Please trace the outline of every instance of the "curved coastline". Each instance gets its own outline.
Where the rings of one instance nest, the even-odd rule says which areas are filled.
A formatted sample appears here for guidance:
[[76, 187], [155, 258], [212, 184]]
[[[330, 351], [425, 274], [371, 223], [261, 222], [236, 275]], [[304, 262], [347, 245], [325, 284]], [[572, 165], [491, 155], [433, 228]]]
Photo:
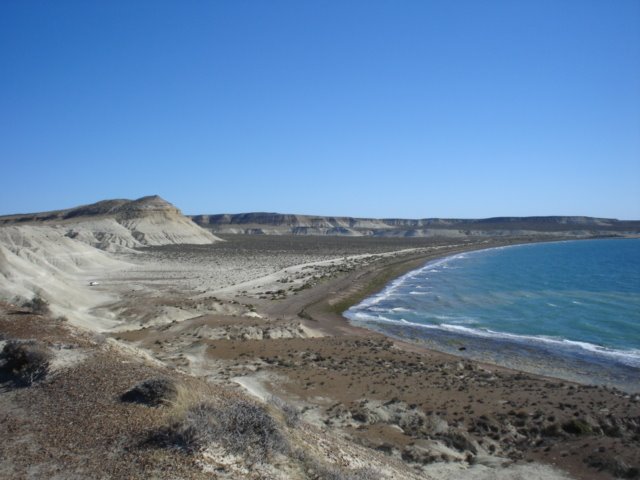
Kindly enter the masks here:
[[385, 262], [374, 267], [356, 271], [310, 289], [270, 310], [271, 314], [296, 315], [304, 321], [310, 322], [310, 326], [330, 335], [343, 334], [374, 334], [374, 330], [353, 325], [343, 313], [353, 306], [382, 291], [391, 283], [412, 272], [423, 267], [430, 262], [439, 260], [462, 253], [487, 250], [504, 247], [547, 242], [557, 242], [558, 239], [509, 238], [491, 241], [491, 245], [481, 244], [469, 244], [444, 247], [439, 251], [407, 255], [400, 259]]
[[[368, 294], [350, 298], [349, 304], [341, 313], [345, 322], [357, 329], [364, 328], [425, 349], [506, 368], [582, 384], [609, 386], [631, 393], [640, 393], [640, 364], [636, 355], [628, 356], [621, 352], [578, 341], [551, 339], [538, 337], [472, 329], [458, 326], [433, 326], [383, 318], [375, 319], [358, 319], [356, 314], [349, 314], [349, 310], [363, 304], [372, 305], [385, 298], [385, 294], [396, 289], [407, 279], [436, 264], [444, 263], [468, 252], [480, 252], [526, 245], [539, 242], [522, 241], [482, 248], [472, 248], [446, 253], [427, 259], [415, 268], [402, 269], [402, 273], [390, 279], [381, 289], [365, 289]], [[544, 243], [567, 242], [571, 239]]]

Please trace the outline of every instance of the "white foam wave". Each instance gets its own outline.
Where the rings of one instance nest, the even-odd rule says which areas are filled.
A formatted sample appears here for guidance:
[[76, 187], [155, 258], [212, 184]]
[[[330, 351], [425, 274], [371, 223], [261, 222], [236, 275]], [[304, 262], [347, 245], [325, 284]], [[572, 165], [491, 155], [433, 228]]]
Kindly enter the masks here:
[[[518, 248], [531, 246], [528, 244], [523, 244], [519, 245], [510, 245], [483, 249], [459, 253], [434, 260], [428, 262], [420, 268], [411, 271], [389, 283], [382, 291], [364, 300], [358, 304], [352, 307], [347, 311], [354, 311], [374, 305], [389, 298], [395, 293], [397, 289], [405, 285], [410, 280], [419, 275], [423, 275], [426, 272], [432, 272], [436, 273], [440, 271], [440, 267], [444, 267], [451, 268], [450, 262], [467, 258], [496, 250], [500, 250], [508, 248]], [[424, 280], [430, 278], [425, 276]]]
[[425, 329], [447, 331], [453, 333], [460, 333], [472, 336], [495, 339], [505, 339], [521, 343], [537, 343], [543, 345], [550, 345], [566, 349], [578, 349], [587, 351], [593, 354], [613, 359], [628, 366], [640, 368], [640, 350], [636, 349], [626, 350], [617, 350], [585, 342], [566, 339], [559, 339], [541, 336], [521, 335], [482, 329], [470, 328], [465, 326], [445, 323], [439, 324], [424, 324], [408, 321], [404, 319], [396, 320], [381, 316], [373, 316], [360, 312], [350, 318], [366, 322], [376, 322], [405, 325]]
[[455, 325], [473, 325], [477, 324], [477, 320], [473, 318], [469, 317], [453, 317], [441, 315], [435, 317], [441, 320], [449, 322]]
[[[433, 269], [453, 260], [464, 258], [466, 258], [465, 254], [460, 253], [428, 262], [423, 266], [404, 275], [394, 280], [385, 287], [382, 291], [375, 295], [364, 300], [358, 304], [350, 308], [346, 313], [361, 310], [377, 304], [393, 296], [398, 289], [410, 280], [426, 271], [434, 271]], [[482, 252], [490, 249], [486, 249], [473, 252], [474, 253]]]

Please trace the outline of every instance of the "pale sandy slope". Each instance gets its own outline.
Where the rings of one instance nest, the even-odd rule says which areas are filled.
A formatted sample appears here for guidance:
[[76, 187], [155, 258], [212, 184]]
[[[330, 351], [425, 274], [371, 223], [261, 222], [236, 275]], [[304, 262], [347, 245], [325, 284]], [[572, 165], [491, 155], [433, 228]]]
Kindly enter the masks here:
[[[63, 230], [46, 226], [25, 225], [0, 227], [0, 298], [15, 302], [19, 302], [37, 295], [48, 301], [56, 313], [75, 319], [83, 318], [88, 309], [111, 299], [107, 294], [101, 293], [89, 286], [89, 282], [104, 275], [104, 272], [111, 272], [129, 267], [127, 263], [104, 251], [78, 240], [66, 237]], [[97, 325], [84, 324], [85, 328]]]
[[76, 323], [89, 328], [102, 330], [112, 325], [108, 314], [98, 319], [88, 313], [93, 307], [115, 300], [115, 296], [104, 290], [90, 286], [91, 282], [120, 271], [132, 268], [134, 255], [122, 256], [110, 252], [127, 252], [135, 254], [138, 247], [174, 244], [210, 244], [221, 240], [182, 215], [178, 209], [159, 197], [153, 196], [131, 201], [123, 200], [107, 201], [67, 210], [5, 217], [0, 218], [0, 298], [18, 303], [37, 295], [48, 301], [56, 314], [64, 315]]
[[147, 246], [158, 246], [172, 244], [210, 244], [221, 240], [186, 217], [174, 206], [158, 196], [150, 196], [131, 201], [123, 200], [107, 201], [72, 209], [20, 217], [21, 221], [28, 221], [55, 227], [64, 231], [67, 236], [107, 251], [122, 251]]

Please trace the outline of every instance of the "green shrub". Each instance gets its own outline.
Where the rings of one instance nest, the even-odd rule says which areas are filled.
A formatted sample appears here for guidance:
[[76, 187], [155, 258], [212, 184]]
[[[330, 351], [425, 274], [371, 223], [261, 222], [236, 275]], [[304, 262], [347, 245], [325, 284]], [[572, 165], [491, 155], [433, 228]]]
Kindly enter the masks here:
[[562, 424], [562, 429], [566, 432], [570, 434], [578, 436], [587, 435], [591, 434], [593, 431], [592, 427], [584, 421], [580, 419], [572, 419]]

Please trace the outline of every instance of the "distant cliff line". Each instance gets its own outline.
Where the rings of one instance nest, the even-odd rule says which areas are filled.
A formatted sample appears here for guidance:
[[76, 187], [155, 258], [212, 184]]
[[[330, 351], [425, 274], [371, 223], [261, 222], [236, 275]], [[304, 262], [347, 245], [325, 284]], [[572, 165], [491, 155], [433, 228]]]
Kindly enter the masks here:
[[384, 219], [286, 214], [257, 212], [253, 213], [202, 215], [189, 216], [195, 223], [215, 233], [223, 234], [312, 235], [381, 236], [395, 236], [418, 237], [441, 236], [453, 237], [464, 236], [531, 235], [537, 234], [584, 237], [593, 236], [631, 236], [640, 235], [640, 221], [621, 221], [616, 219], [574, 216], [497, 217], [482, 219], [457, 219], [441, 218], [407, 219], [390, 218]]
[[121, 199], [107, 200], [64, 210], [0, 216], [0, 226], [35, 225], [47, 225], [69, 229], [69, 236], [73, 237], [78, 227], [91, 232], [90, 244], [100, 244], [102, 248], [122, 245], [129, 247], [170, 243], [210, 243], [217, 240], [212, 234], [317, 235], [421, 237], [512, 236], [551, 236], [580, 238], [598, 236], [640, 236], [640, 220], [628, 221], [606, 218], [575, 216], [496, 217], [481, 219], [426, 218], [420, 219], [338, 217], [257, 212], [233, 214], [197, 215], [185, 217], [178, 208], [158, 196], [154, 195], [132, 200]]

